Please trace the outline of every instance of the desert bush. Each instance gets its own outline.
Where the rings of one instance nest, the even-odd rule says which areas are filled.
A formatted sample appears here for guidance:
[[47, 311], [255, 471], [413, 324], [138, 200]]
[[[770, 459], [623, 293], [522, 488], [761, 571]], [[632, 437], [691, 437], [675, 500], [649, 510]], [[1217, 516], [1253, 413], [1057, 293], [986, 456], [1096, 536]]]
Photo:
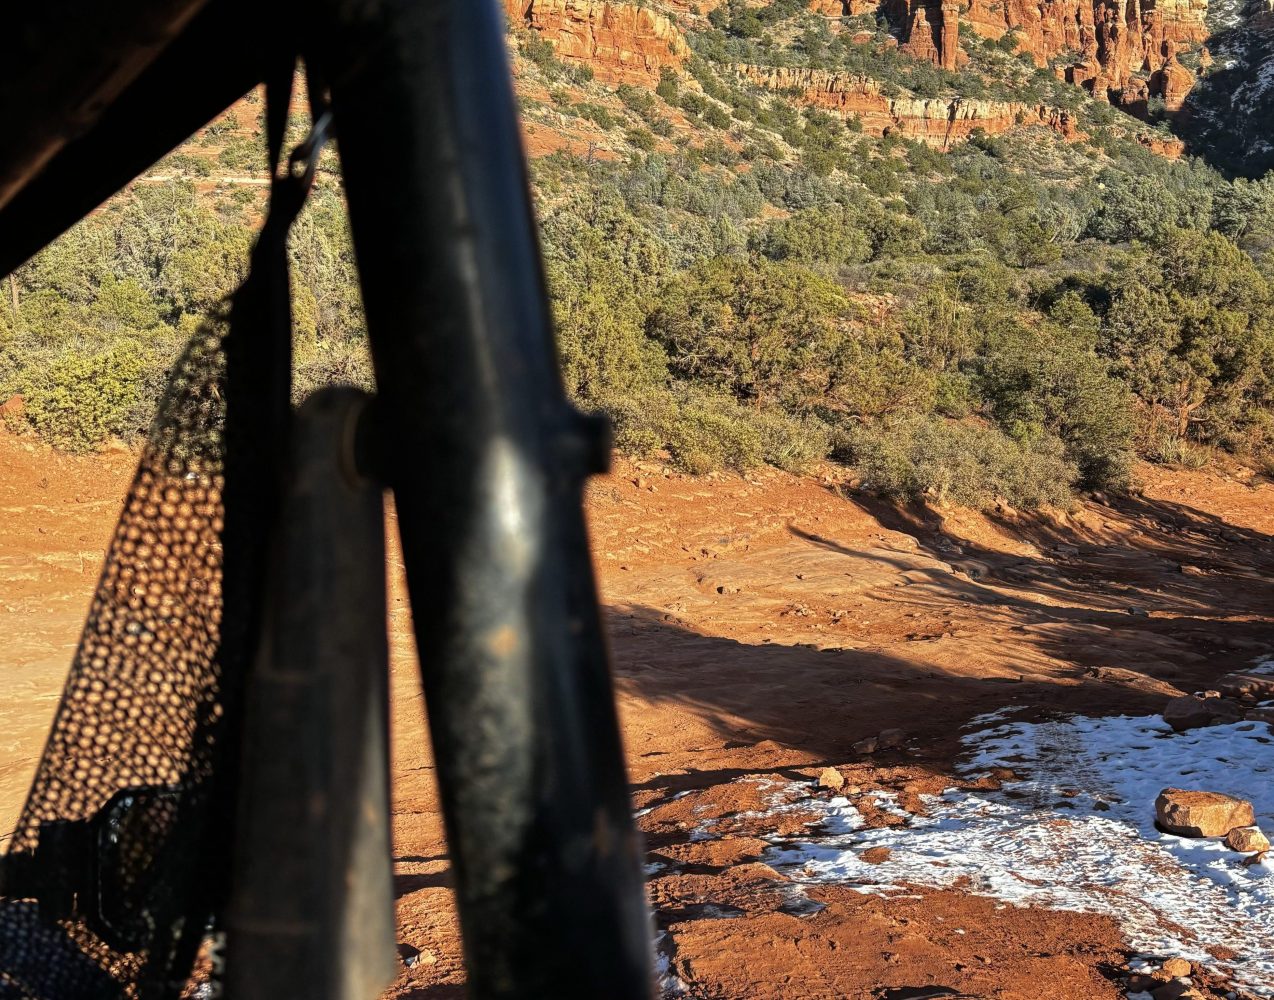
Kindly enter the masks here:
[[1159, 464], [1188, 469], [1199, 469], [1208, 465], [1212, 457], [1211, 451], [1206, 447], [1192, 442], [1165, 429], [1144, 440], [1142, 447], [1143, 456], [1148, 460]]
[[835, 284], [807, 269], [758, 258], [720, 257], [703, 261], [672, 280], [662, 291], [647, 321], [647, 330], [666, 349], [671, 372], [681, 379], [708, 385], [741, 401], [765, 405], [777, 402], [796, 408], [822, 394], [851, 309], [848, 300]]
[[1015, 441], [997, 429], [931, 417], [913, 416], [894, 421], [855, 427], [842, 431], [837, 444], [837, 455], [857, 470], [866, 490], [898, 500], [928, 500], [957, 503], [978, 509], [988, 509], [999, 497], [1023, 509], [1068, 504], [1079, 472], [1064, 456], [1061, 441], [1046, 436], [1029, 443]]
[[813, 267], [834, 270], [846, 265], [861, 263], [870, 259], [873, 249], [870, 237], [858, 213], [846, 205], [836, 205], [827, 210], [802, 210], [785, 219], [778, 220], [753, 234], [751, 246], [773, 261], [789, 260]]
[[1023, 330], [995, 345], [992, 352], [981, 364], [976, 387], [997, 423], [1016, 440], [1028, 442], [1047, 436], [1062, 440], [1068, 459], [1077, 465], [1084, 487], [1116, 491], [1127, 487], [1131, 469], [1134, 422], [1133, 400], [1125, 385], [1111, 376], [1109, 362], [1062, 337], [1051, 337], [1041, 330]]
[[760, 437], [762, 456], [766, 463], [789, 472], [798, 473], [807, 471], [811, 466], [827, 457], [831, 440], [830, 429], [822, 421], [809, 416], [795, 417], [777, 408], [754, 412], [751, 419]]
[[725, 469], [744, 471], [765, 463], [765, 451], [762, 434], [749, 411], [727, 396], [682, 385], [633, 397], [612, 396], [601, 401], [602, 408], [612, 419], [616, 446], [621, 450], [640, 456], [666, 455], [673, 466], [691, 474], [700, 475]]
[[58, 447], [75, 452], [92, 451], [111, 435], [129, 440], [143, 433], [149, 424], [151, 408], [158, 397], [163, 368], [153, 352], [134, 339], [123, 339], [98, 352], [87, 354], [70, 348], [30, 373], [25, 389], [27, 419], [46, 440]]

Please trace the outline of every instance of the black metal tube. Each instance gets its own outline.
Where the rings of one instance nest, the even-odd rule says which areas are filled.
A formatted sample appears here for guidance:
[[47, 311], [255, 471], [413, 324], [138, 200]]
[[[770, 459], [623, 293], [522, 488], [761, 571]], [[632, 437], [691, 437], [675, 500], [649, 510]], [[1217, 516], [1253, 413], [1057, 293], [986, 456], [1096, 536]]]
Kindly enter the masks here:
[[[274, 4], [263, 8], [244, 0], [212, 0], [110, 105], [97, 111], [94, 123], [54, 150], [40, 147], [40, 154], [15, 150], [0, 156], [0, 172], [9, 171], [13, 176], [0, 209], [0, 276], [14, 270], [264, 78], [270, 61], [284, 63], [289, 52], [278, 40]], [[30, 85], [30, 80], [14, 79], [15, 67], [0, 70], [3, 87]], [[113, 9], [110, 5], [99, 5], [108, 17]], [[29, 105], [42, 113], [45, 107], [37, 102]]]
[[68, 141], [89, 127], [117, 96], [147, 66], [201, 7], [205, 0], [118, 0], [112, 3], [56, 3], [23, 5], [21, 12], [9, 10], [5, 29], [0, 35], [0, 134], [5, 138], [0, 156], [0, 206], [4, 203]]
[[651, 952], [639, 857], [581, 507], [582, 480], [605, 465], [608, 445], [603, 427], [580, 416], [563, 398], [556, 360], [504, 42], [504, 15], [492, 0], [331, 0], [307, 54], [329, 79], [381, 402], [387, 477], [394, 488], [451, 856], [472, 998], [586, 996], [620, 1000], [650, 996]]
[[363, 478], [356, 469], [355, 443], [366, 397], [355, 390], [327, 388], [309, 399], [296, 418], [286, 507], [261, 653], [248, 684], [233, 895], [229, 909], [225, 994], [231, 1000], [373, 1000], [392, 980], [396, 970], [389, 808], [384, 518], [380, 485]]

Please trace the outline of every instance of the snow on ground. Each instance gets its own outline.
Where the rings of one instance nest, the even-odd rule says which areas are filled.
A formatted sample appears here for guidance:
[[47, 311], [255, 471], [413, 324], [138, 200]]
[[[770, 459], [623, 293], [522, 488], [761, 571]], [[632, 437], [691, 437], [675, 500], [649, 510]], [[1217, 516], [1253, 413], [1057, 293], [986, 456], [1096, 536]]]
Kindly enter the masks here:
[[[925, 799], [929, 816], [911, 816], [907, 827], [864, 829], [861, 813], [844, 797], [806, 803], [824, 812], [824, 822], [796, 841], [775, 838], [765, 860], [799, 882], [847, 884], [864, 892], [896, 893], [908, 886], [960, 887], [1013, 904], [1104, 913], [1118, 920], [1133, 949], [1146, 955], [1184, 957], [1222, 971], [1259, 996], [1274, 997], [1274, 854], [1264, 863], [1247, 867], [1219, 841], [1182, 838], [1159, 832], [1154, 823], [1154, 800], [1161, 789], [1172, 786], [1226, 792], [1251, 800], [1262, 828], [1274, 834], [1274, 741], [1266, 724], [1245, 722], [1175, 734], [1158, 717], [1072, 718], [1036, 724], [1008, 723], [969, 734], [967, 770], [976, 775], [994, 767], [1009, 767], [1024, 780], [1007, 782], [999, 792], [949, 790]], [[889, 861], [867, 864], [857, 855], [870, 847], [889, 847]], [[877, 805], [899, 812], [895, 799], [884, 793], [873, 793]], [[1219, 960], [1207, 950], [1221, 945], [1238, 956]]]

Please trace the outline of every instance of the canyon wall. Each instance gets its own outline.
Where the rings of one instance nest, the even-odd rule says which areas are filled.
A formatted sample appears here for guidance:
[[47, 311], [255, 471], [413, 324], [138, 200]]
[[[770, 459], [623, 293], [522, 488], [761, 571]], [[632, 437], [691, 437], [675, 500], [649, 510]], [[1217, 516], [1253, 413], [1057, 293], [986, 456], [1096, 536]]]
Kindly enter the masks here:
[[899, 134], [942, 149], [966, 139], [977, 129], [993, 135], [1028, 125], [1045, 125], [1068, 139], [1078, 138], [1079, 134], [1069, 113], [1060, 109], [1021, 102], [948, 98], [889, 97], [882, 92], [881, 83], [869, 77], [805, 68], [786, 68], [742, 65], [736, 68], [741, 76], [758, 86], [790, 92], [800, 91], [802, 102], [837, 112], [847, 118], [856, 115], [866, 133], [874, 135]]
[[[1014, 30], [1018, 48], [1041, 66], [1060, 55], [1073, 54], [1066, 64], [1059, 64], [1058, 74], [1133, 112], [1144, 112], [1151, 96], [1162, 96], [1169, 111], [1181, 108], [1195, 77], [1176, 57], [1177, 45], [1193, 46], [1207, 36], [1202, 20], [1207, 0], [963, 0], [909, 0], [810, 0], [810, 9], [831, 18], [872, 12], [884, 5], [887, 17], [906, 26], [902, 50], [952, 71], [968, 60], [960, 45], [961, 20], [977, 34], [996, 39]], [[737, 72], [753, 83], [774, 90], [798, 92], [805, 103], [857, 117], [870, 135], [900, 134], [943, 149], [979, 130], [995, 135], [1032, 123], [1047, 126], [1068, 139], [1079, 136], [1071, 115], [1060, 109], [1024, 102], [954, 98], [888, 97], [874, 78], [799, 67], [738, 66]], [[530, 28], [551, 43], [559, 59], [589, 66], [602, 82], [653, 86], [665, 68], [681, 71], [691, 52], [673, 17], [649, 7], [608, 0], [504, 0], [511, 22]], [[683, 18], [697, 7], [687, 0], [665, 0], [664, 8]], [[1179, 156], [1179, 144], [1166, 143], [1160, 153]], [[708, 0], [698, 10], [716, 5]]]
[[552, 44], [557, 56], [564, 61], [589, 65], [599, 80], [611, 83], [649, 84], [658, 80], [664, 66], [679, 70], [691, 53], [683, 35], [668, 17], [650, 8], [604, 0], [505, 0], [505, 8], [511, 22], [529, 27]]
[[1206, 25], [1207, 0], [970, 0], [962, 14], [960, 0], [883, 0], [881, 8], [893, 23], [902, 26], [902, 50], [947, 69], [955, 69], [964, 58], [960, 48], [961, 19], [974, 34], [996, 40], [1013, 31], [1018, 52], [1026, 54], [1041, 68], [1060, 56], [1066, 61], [1057, 72], [1069, 82], [1087, 88], [1098, 100], [1108, 100], [1137, 111], [1150, 96], [1162, 96], [1170, 111], [1179, 108], [1195, 79], [1174, 57], [1178, 48], [1196, 48], [1209, 37]]

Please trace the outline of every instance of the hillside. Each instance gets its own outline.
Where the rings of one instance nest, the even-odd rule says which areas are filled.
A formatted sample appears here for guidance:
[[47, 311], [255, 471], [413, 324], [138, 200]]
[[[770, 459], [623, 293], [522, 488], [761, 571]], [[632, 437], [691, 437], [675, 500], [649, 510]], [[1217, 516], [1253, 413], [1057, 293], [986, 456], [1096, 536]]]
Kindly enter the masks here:
[[[933, 5], [834, 3], [623, 4], [588, 0], [508, 0], [509, 43], [538, 206], [567, 389], [581, 405], [610, 413], [621, 450], [695, 472], [769, 464], [795, 470], [828, 458], [851, 467], [872, 490], [901, 499], [935, 493], [973, 506], [1065, 504], [1077, 489], [1125, 489], [1135, 458], [1200, 465], [1222, 450], [1259, 469], [1274, 451], [1273, 188], [1267, 180], [1226, 179], [1178, 135], [1199, 85], [1185, 66], [1207, 62], [1208, 15], [1200, 4], [1129, 5], [1122, 21], [1100, 2]], [[265, 194], [261, 99], [254, 93], [11, 278], [0, 320], [0, 397], [23, 396], [22, 415], [8, 418], [69, 449], [142, 434], [164, 370], [191, 328], [240, 279]], [[293, 236], [299, 394], [332, 378], [368, 383], [365, 334], [335, 155], [328, 154], [313, 201]]]

